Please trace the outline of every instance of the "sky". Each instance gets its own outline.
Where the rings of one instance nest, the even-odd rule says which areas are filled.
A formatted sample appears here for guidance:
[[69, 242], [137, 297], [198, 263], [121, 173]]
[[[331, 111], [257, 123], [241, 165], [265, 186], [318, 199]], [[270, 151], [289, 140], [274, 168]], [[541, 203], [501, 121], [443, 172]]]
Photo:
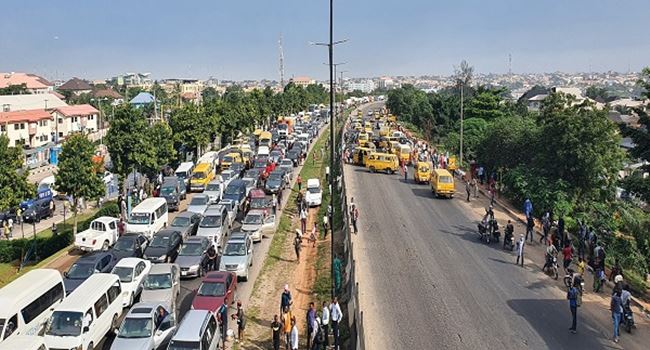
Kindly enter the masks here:
[[[309, 44], [328, 41], [328, 0], [84, 0], [2, 0], [2, 14], [0, 25], [0, 72], [33, 72], [51, 79], [65, 79], [75, 76], [88, 79], [101, 79], [127, 72], [151, 72], [154, 79], [176, 78], [261, 79], [279, 79], [279, 57], [278, 40], [282, 35], [285, 61], [285, 77], [304, 76], [320, 79], [328, 78], [327, 47]], [[349, 39], [346, 43], [335, 46], [334, 61], [346, 63], [338, 68], [344, 71], [345, 76], [366, 77], [389, 75], [450, 75], [461, 60], [465, 59], [480, 73], [504, 73], [508, 71], [508, 54], [512, 55], [512, 71], [520, 73], [542, 72], [637, 71], [650, 63], [650, 43], [646, 28], [649, 0], [489, 0], [334, 0], [334, 40]]]

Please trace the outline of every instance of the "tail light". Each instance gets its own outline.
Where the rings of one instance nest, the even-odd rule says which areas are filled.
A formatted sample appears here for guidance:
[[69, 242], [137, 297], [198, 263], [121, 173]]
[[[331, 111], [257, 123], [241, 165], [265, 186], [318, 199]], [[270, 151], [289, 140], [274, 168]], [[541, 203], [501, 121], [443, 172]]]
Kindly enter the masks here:
[[95, 238], [92, 242], [93, 245], [95, 245], [97, 240]]

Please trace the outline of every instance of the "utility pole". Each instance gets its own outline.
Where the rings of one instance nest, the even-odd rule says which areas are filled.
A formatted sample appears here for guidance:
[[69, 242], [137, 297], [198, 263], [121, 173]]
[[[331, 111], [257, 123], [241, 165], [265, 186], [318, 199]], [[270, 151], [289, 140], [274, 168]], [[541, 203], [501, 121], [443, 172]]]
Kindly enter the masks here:
[[280, 38], [278, 42], [279, 46], [279, 65], [280, 81], [281, 89], [284, 89], [284, 73], [285, 75], [284, 68], [284, 59], [282, 41], [282, 35], [280, 35]]
[[463, 142], [464, 120], [464, 82], [461, 82], [460, 91], [461, 98], [460, 111], [460, 147], [458, 167], [462, 167], [463, 161]]

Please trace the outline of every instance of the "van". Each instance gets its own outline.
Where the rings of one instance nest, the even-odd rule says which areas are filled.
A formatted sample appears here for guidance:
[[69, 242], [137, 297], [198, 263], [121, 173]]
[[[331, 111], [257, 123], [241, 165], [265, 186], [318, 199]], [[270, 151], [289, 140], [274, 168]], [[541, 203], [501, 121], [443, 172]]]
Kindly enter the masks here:
[[399, 164], [397, 156], [387, 153], [371, 153], [368, 157], [366, 162], [366, 166], [370, 172], [383, 171], [392, 174], [399, 169]]
[[244, 208], [246, 203], [246, 184], [243, 180], [239, 179], [235, 179], [228, 184], [224, 191], [223, 199], [229, 199], [236, 203], [240, 210]]
[[451, 173], [445, 169], [434, 169], [431, 175], [430, 183], [432, 191], [435, 196], [446, 196], [452, 198], [455, 192], [455, 188], [454, 181], [453, 177]]
[[363, 166], [365, 166], [369, 154], [373, 153], [375, 151], [373, 148], [363, 147], [358, 147], [354, 149], [353, 158], [353, 164]]
[[63, 279], [59, 271], [52, 269], [36, 269], [30, 271], [7, 285], [0, 290], [0, 342], [21, 335], [39, 335], [45, 323], [52, 313], [52, 309], [66, 298]]
[[57, 197], [58, 193], [55, 189], [55, 178], [52, 174], [51, 176], [46, 177], [39, 182], [37, 192], [42, 192], [45, 190], [50, 190], [51, 193], [53, 197]]
[[221, 168], [222, 170], [229, 169], [230, 165], [234, 163], [243, 163], [243, 159], [240, 153], [231, 152], [224, 156], [221, 162]]
[[221, 333], [214, 315], [209, 310], [196, 310], [192, 309], [186, 313], [176, 331], [169, 344], [167, 350], [185, 350], [189, 349], [204, 350], [216, 350], [221, 340]]
[[272, 132], [264, 131], [260, 134], [259, 139], [259, 146], [267, 146], [265, 147], [271, 148], [272, 146], [272, 139], [273, 137], [271, 133]]
[[130, 214], [127, 224], [127, 231], [130, 232], [143, 233], [147, 238], [151, 239], [154, 233], [155, 233], [168, 225], [168, 206], [165, 198], [155, 197], [157, 198], [147, 198], [135, 207]]
[[257, 150], [257, 156], [260, 157], [268, 157], [270, 154], [270, 149], [268, 146], [264, 146], [260, 145]]
[[189, 188], [190, 184], [190, 180], [192, 177], [193, 170], [195, 166], [193, 162], [184, 162], [179, 165], [175, 171], [175, 176], [177, 176], [185, 185], [186, 189]]
[[47, 350], [47, 346], [45, 344], [44, 338], [39, 336], [30, 336], [16, 335], [1, 343], [0, 344], [0, 350]]
[[400, 145], [399, 148], [398, 155], [400, 163], [410, 165], [411, 163], [411, 147], [407, 145]]
[[202, 192], [206, 187], [209, 182], [214, 178], [215, 174], [213, 165], [210, 163], [199, 163], [194, 169], [191, 181], [190, 182], [190, 190], [197, 192]]
[[214, 169], [218, 166], [219, 160], [219, 153], [215, 151], [209, 151], [204, 154], [197, 160], [197, 164], [204, 163], [206, 163], [211, 164], [213, 169]]
[[119, 275], [101, 273], [92, 275], [60, 304], [55, 308], [47, 324], [45, 332], [45, 344], [52, 349], [79, 349], [83, 350], [92, 349], [99, 344], [107, 333], [117, 330], [123, 309], [122, 304], [121, 287]]
[[429, 162], [417, 162], [416, 167], [414, 173], [414, 178], [415, 182], [420, 183], [422, 182], [426, 183], [430, 181], [431, 173], [431, 167]]
[[179, 178], [175, 176], [171, 176], [167, 177], [164, 177], [163, 182], [160, 188], [160, 192], [159, 196], [166, 199], [169, 209], [177, 211], [180, 205], [180, 201], [186, 198], [187, 193], [185, 184]]

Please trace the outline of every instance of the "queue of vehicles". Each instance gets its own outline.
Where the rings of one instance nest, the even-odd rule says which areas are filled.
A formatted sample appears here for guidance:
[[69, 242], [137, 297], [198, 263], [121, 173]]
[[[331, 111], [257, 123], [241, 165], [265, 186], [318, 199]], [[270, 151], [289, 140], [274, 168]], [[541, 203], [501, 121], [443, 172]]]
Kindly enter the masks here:
[[[243, 137], [236, 149], [251, 151], [227, 152], [222, 163], [217, 152], [207, 152], [196, 163], [181, 163], [172, 176], [164, 178], [158, 197], [147, 198], [133, 208], [125, 225], [127, 233], [120, 237], [117, 218], [101, 217], [94, 220], [88, 229], [75, 235], [74, 246], [84, 253], [64, 274], [52, 269], [36, 269], [28, 272], [0, 290], [0, 349], [95, 349], [108, 334], [115, 334], [111, 349], [156, 349], [166, 345], [168, 349], [206, 349], [214, 349], [219, 345], [220, 335], [215, 316], [217, 310], [225, 301], [228, 306], [237, 299], [237, 280], [247, 281], [253, 261], [254, 243], [273, 233], [276, 222], [269, 196], [285, 189], [290, 182], [297, 161], [285, 157], [291, 150], [302, 157], [324, 123], [319, 120], [301, 124], [294, 119], [291, 123], [283, 121], [274, 133], [266, 131], [259, 133], [259, 139]], [[192, 301], [192, 308], [179, 323], [176, 306], [182, 278], [202, 278]], [[320, 182], [316, 179], [309, 179], [307, 189], [310, 205], [320, 205], [321, 196]], [[186, 199], [188, 190], [202, 192], [192, 197], [187, 210], [177, 214], [173, 221], [169, 222], [169, 210], [179, 210], [180, 202]], [[217, 271], [207, 271], [207, 264], [209, 247], [214, 247], [220, 256]], [[293, 128], [299, 126], [304, 130], [298, 137], [294, 137]], [[241, 227], [235, 230], [235, 222], [241, 219]], [[250, 159], [253, 149], [262, 150]]]

